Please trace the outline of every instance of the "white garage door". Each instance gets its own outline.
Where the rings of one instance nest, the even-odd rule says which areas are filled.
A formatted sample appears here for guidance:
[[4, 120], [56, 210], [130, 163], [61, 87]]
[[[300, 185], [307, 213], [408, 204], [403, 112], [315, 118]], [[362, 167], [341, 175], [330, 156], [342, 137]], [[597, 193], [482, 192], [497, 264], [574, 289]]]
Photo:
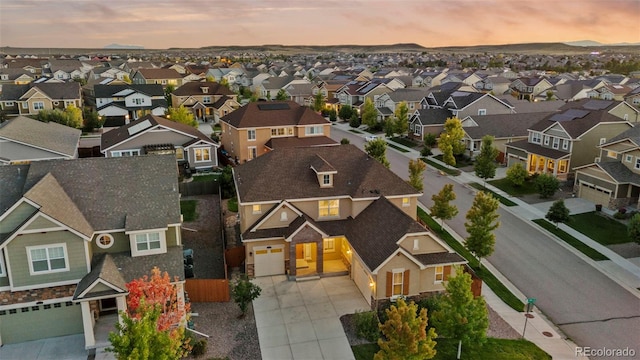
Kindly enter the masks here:
[[371, 291], [369, 275], [367, 273], [360, 263], [354, 258], [354, 267], [353, 271], [354, 277], [354, 281], [368, 303], [371, 304]]
[[581, 182], [580, 187], [579, 197], [586, 199], [595, 203], [596, 204], [601, 204], [605, 206], [608, 206], [611, 195], [611, 191], [592, 185], [587, 183]]
[[261, 276], [280, 275], [285, 273], [285, 266], [284, 245], [273, 245], [271, 246], [261, 246], [253, 248], [255, 263], [254, 262], [255, 270], [255, 277]]

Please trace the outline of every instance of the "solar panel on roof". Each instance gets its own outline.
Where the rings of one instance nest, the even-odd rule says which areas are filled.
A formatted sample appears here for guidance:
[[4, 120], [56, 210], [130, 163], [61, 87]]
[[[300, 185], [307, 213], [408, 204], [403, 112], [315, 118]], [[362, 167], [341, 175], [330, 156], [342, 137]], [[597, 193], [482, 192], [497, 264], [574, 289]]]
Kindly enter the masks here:
[[551, 121], [556, 121], [560, 122], [565, 121], [569, 121], [573, 119], [571, 117], [564, 114], [555, 114], [548, 119]]
[[568, 116], [572, 118], [573, 119], [578, 118], [582, 118], [588, 114], [589, 114], [589, 111], [585, 110], [577, 109], [570, 109], [566, 111], [563, 114]]
[[614, 103], [612, 101], [600, 100], [591, 100], [589, 101], [583, 105], [583, 108], [591, 110], [600, 110], [605, 109]]
[[290, 109], [289, 104], [285, 103], [267, 103], [263, 104], [258, 104], [259, 111], [260, 110], [288, 110]]

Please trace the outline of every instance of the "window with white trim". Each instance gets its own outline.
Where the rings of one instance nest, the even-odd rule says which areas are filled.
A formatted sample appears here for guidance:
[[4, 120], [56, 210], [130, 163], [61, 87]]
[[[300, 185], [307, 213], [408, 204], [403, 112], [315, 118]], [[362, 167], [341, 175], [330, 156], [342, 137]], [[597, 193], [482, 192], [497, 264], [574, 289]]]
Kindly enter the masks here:
[[323, 248], [324, 252], [335, 252], [335, 239], [331, 238], [332, 239], [324, 239], [323, 242]]
[[536, 132], [532, 132], [531, 135], [531, 142], [534, 143], [540, 144], [541, 142], [541, 134]]
[[331, 175], [329, 174], [323, 174], [323, 184], [324, 186], [328, 186], [331, 185]]
[[335, 199], [337, 200], [321, 200], [317, 203], [319, 203], [319, 217], [335, 217], [339, 216], [339, 200]]
[[305, 135], [322, 135], [323, 133], [323, 126], [307, 126], [309, 127], [305, 127]]
[[47, 246], [38, 246], [26, 247], [26, 249], [29, 261], [30, 273], [32, 275], [45, 274], [66, 271], [70, 270], [67, 258], [66, 244], [54, 244]]
[[7, 276], [6, 271], [4, 265], [4, 263], [3, 250], [0, 250], [0, 277], [5, 277]]
[[554, 149], [558, 149], [559, 147], [559, 145], [560, 139], [556, 137], [553, 137], [553, 141], [552, 148]]
[[271, 131], [271, 135], [272, 137], [289, 136], [293, 136], [293, 128], [289, 127], [284, 128], [284, 127], [280, 128], [272, 128]]
[[203, 98], [203, 102], [204, 104], [208, 104], [211, 103], [211, 97], [209, 96], [204, 96]]
[[634, 167], [636, 169], [640, 169], [640, 157], [636, 157], [636, 161]]
[[34, 102], [33, 105], [34, 110], [43, 110], [44, 108], [44, 102]]
[[159, 232], [153, 232], [151, 233], [147, 233], [135, 234], [136, 251], [140, 252], [151, 251], [161, 249], [162, 245], [161, 242], [161, 237]]
[[211, 161], [210, 154], [210, 149], [208, 148], [195, 148], [194, 150], [195, 158], [195, 162], [206, 162]]
[[404, 276], [404, 269], [394, 269], [393, 271], [392, 282], [392, 297], [396, 297], [401, 295], [403, 294]]
[[288, 221], [288, 216], [286, 211], [282, 211], [280, 214], [280, 220], [281, 222], [285, 222]]
[[140, 150], [123, 150], [119, 151], [111, 151], [111, 156], [114, 157], [124, 157], [135, 156], [140, 155]]
[[605, 143], [606, 142], [606, 138], [600, 138], [599, 143], [601, 145]]
[[569, 141], [568, 139], [564, 139], [562, 142], [562, 149], [564, 150], [568, 150], [569, 146]]
[[617, 158], [617, 153], [613, 151], [607, 151], [607, 157], [612, 158]]
[[632, 162], [633, 158], [633, 156], [631, 155], [626, 155], [625, 158], [625, 162], [629, 163]]
[[26, 102], [22, 102], [22, 108], [24, 109], [28, 109], [29, 105], [28, 106], [28, 102], [24, 101]]
[[549, 143], [550, 137], [548, 135], [544, 135], [543, 140], [544, 138], [544, 145], [549, 145]]
[[411, 203], [409, 197], [403, 197], [402, 200], [402, 207], [409, 207]]
[[444, 267], [442, 266], [436, 266], [435, 271], [435, 283], [439, 283], [443, 282], [444, 278]]
[[252, 160], [256, 158], [257, 158], [257, 149], [255, 146], [252, 146], [248, 147], [248, 160]]
[[175, 149], [176, 159], [179, 160], [184, 160], [184, 149], [181, 147], [176, 147]]
[[252, 213], [255, 214], [260, 214], [262, 213], [261, 206], [260, 204], [256, 204], [252, 205]]
[[14, 106], [14, 102], [12, 101], [8, 101], [3, 104], [8, 107], [12, 107]]
[[134, 98], [132, 99], [134, 104], [136, 105], [140, 105], [144, 104], [144, 99], [142, 98]]
[[254, 129], [248, 129], [247, 132], [247, 137], [248, 141], [252, 141], [256, 140], [256, 130]]
[[486, 109], [478, 109], [478, 115], [481, 116], [486, 115], [487, 112]]
[[107, 249], [111, 247], [114, 243], [114, 239], [112, 235], [108, 234], [101, 234], [96, 238], [96, 242], [97, 246], [103, 249]]

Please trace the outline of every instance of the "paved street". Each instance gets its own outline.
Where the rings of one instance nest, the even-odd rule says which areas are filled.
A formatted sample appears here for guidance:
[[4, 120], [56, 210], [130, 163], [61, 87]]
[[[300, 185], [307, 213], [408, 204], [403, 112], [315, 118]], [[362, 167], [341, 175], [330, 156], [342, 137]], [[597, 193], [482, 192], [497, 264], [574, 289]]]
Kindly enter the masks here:
[[[536, 305], [571, 339], [580, 346], [588, 346], [594, 348], [620, 348], [633, 347], [637, 356], [640, 351], [640, 302], [638, 298], [528, 222], [500, 207], [501, 225], [496, 231], [496, 241], [495, 252], [488, 260], [528, 297], [537, 298]], [[442, 176], [429, 167], [425, 174], [425, 192], [420, 201], [427, 206], [432, 206], [431, 196], [439, 191], [447, 183], [453, 183], [459, 215], [447, 224], [465, 238], [464, 217], [472, 202], [474, 194], [472, 190], [457, 183], [447, 176]], [[408, 157], [388, 147], [387, 157], [391, 164], [391, 169], [404, 179], [408, 178]], [[354, 144], [363, 147], [362, 135], [344, 131], [334, 126], [332, 130], [332, 138], [339, 140], [346, 137]]]

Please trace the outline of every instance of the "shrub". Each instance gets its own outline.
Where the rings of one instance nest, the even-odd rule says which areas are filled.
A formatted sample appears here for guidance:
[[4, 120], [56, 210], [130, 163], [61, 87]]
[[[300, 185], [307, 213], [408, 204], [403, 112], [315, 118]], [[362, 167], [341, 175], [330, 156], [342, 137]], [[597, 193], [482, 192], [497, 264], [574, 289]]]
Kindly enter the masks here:
[[506, 176], [508, 180], [512, 182], [515, 186], [519, 186], [523, 185], [525, 181], [527, 176], [527, 172], [521, 163], [516, 163], [507, 169]]
[[361, 122], [357, 114], [357, 113], [354, 112], [351, 117], [349, 121], [349, 123], [350, 127], [354, 128], [358, 128], [361, 124]]
[[349, 144], [350, 144], [350, 140], [347, 138], [342, 138], [340, 142], [342, 145]]
[[616, 219], [621, 220], [627, 219], [627, 216], [625, 212], [618, 211], [612, 216]]
[[337, 121], [337, 113], [335, 109], [330, 109], [328, 114], [329, 118], [330, 121], [333, 122]]
[[432, 151], [431, 148], [425, 147], [424, 146], [421, 150], [420, 154], [423, 158], [424, 157], [432, 155]]
[[548, 198], [553, 196], [560, 186], [559, 180], [551, 174], [540, 174], [535, 180], [535, 185], [538, 192], [541, 198]]
[[201, 339], [201, 340], [194, 342], [193, 345], [191, 352], [191, 355], [198, 357], [203, 355], [206, 354], [207, 348], [208, 343], [206, 339]]
[[378, 340], [380, 333], [379, 328], [379, 324], [377, 315], [375, 311], [356, 311], [355, 315], [355, 322], [357, 334], [360, 337], [372, 342]]

